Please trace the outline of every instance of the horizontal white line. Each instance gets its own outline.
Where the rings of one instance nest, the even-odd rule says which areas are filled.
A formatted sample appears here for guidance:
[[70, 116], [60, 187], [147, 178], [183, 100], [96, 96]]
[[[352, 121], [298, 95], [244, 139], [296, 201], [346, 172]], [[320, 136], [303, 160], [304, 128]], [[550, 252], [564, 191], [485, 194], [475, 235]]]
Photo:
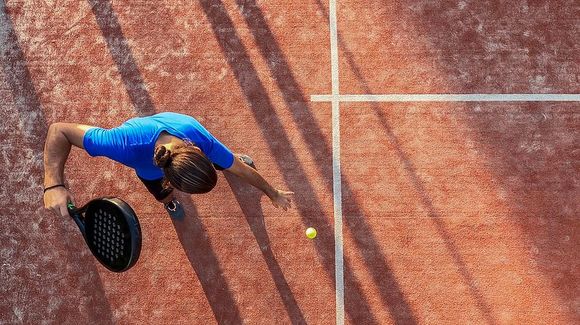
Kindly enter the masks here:
[[389, 94], [387, 95], [311, 95], [311, 101], [316, 102], [331, 102], [335, 101], [342, 102], [523, 102], [546, 101], [580, 101], [580, 94]]

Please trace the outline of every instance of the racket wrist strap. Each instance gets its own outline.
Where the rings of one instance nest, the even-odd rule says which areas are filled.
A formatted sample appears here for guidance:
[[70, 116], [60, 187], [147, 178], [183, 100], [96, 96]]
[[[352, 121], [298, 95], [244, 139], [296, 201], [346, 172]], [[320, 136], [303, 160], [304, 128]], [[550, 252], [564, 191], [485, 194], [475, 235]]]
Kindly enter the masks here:
[[43, 192], [45, 193], [49, 190], [57, 187], [64, 187], [66, 188], [64, 184], [58, 184], [44, 188]]

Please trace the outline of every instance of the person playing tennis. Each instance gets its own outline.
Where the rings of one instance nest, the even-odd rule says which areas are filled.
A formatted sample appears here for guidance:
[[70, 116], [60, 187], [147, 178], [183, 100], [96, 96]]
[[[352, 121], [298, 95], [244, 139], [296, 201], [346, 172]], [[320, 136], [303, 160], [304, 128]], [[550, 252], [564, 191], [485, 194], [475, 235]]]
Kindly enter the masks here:
[[236, 175], [246, 182], [263, 191], [270, 199], [274, 206], [286, 210], [291, 207], [291, 200], [294, 193], [273, 188], [257, 171], [251, 158], [246, 155], [235, 155], [219, 141], [194, 118], [190, 116], [171, 112], [165, 112], [149, 116], [129, 119], [120, 126], [110, 129], [72, 123], [54, 123], [50, 125], [44, 148], [44, 206], [62, 216], [68, 216], [67, 203], [74, 202], [73, 194], [64, 186], [64, 167], [72, 145], [84, 149], [91, 156], [104, 156], [132, 168], [151, 194], [162, 203], [172, 218], [182, 218], [184, 214], [183, 208], [173, 194], [173, 189], [192, 194], [207, 193], [213, 189], [217, 182], [217, 170], [223, 170]]

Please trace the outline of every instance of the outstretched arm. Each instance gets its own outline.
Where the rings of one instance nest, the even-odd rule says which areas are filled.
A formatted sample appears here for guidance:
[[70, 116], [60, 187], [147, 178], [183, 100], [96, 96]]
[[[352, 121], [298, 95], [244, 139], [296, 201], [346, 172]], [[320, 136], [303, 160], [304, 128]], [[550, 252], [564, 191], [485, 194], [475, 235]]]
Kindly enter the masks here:
[[52, 123], [49, 128], [44, 149], [44, 185], [45, 190], [44, 197], [45, 208], [53, 210], [59, 215], [64, 216], [68, 216], [67, 205], [68, 201], [73, 201], [73, 197], [65, 187], [59, 185], [64, 185], [64, 167], [72, 145], [83, 149], [83, 138], [86, 132], [91, 126], [69, 123]]
[[291, 199], [294, 194], [293, 192], [283, 191], [273, 188], [259, 173], [259, 172], [242, 162], [236, 155], [236, 157], [232, 166], [226, 170], [236, 175], [246, 182], [263, 191], [271, 200], [274, 206], [278, 208], [283, 208], [285, 211], [291, 207]]

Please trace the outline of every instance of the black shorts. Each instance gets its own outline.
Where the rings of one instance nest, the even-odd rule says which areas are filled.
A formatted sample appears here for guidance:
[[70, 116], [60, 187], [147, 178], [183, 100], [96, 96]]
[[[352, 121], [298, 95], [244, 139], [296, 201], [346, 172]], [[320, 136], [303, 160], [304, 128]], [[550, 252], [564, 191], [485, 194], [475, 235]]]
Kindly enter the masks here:
[[164, 186], [164, 182], [163, 178], [158, 179], [154, 180], [146, 180], [140, 177], [139, 178], [143, 183], [151, 194], [156, 198], [156, 200], [160, 201], [166, 198], [172, 193], [173, 189], [171, 186]]

